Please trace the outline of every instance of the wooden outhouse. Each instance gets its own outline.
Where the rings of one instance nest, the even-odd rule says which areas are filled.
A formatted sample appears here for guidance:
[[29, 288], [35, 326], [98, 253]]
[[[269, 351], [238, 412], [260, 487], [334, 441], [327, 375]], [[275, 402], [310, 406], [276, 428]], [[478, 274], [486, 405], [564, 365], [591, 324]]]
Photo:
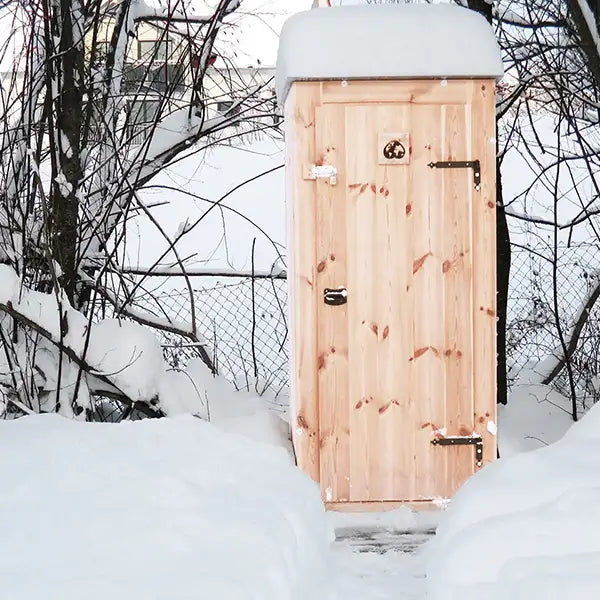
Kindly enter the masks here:
[[451, 496], [472, 473], [496, 457], [495, 172], [495, 81], [502, 73], [502, 62], [493, 31], [481, 15], [458, 6], [408, 4], [315, 9], [289, 18], [281, 34], [276, 83], [285, 114], [291, 325], [291, 428], [298, 466], [318, 482], [328, 508], [379, 509], [396, 506], [398, 502], [427, 503]]

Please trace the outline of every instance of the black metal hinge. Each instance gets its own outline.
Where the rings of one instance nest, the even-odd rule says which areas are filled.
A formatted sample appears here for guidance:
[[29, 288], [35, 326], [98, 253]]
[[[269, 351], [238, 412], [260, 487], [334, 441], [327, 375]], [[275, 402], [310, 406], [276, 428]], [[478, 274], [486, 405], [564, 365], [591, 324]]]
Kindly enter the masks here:
[[472, 168], [474, 173], [474, 186], [477, 191], [479, 191], [481, 182], [481, 166], [479, 160], [475, 160], [473, 161], [445, 161], [431, 162], [427, 165], [431, 168]]
[[467, 445], [475, 445], [475, 454], [476, 464], [478, 467], [482, 467], [483, 455], [483, 439], [479, 436], [450, 436], [446, 437], [434, 438], [430, 444], [444, 446]]

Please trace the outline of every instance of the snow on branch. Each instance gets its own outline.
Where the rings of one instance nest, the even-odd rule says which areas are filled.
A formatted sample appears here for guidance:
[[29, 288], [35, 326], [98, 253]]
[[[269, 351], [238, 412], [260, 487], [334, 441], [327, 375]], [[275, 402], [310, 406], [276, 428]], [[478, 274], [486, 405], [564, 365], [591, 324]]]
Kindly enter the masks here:
[[[115, 268], [114, 271], [123, 274], [153, 276], [170, 276], [210, 277], [270, 279], [286, 279], [287, 275], [285, 270], [275, 269], [269, 271], [265, 270], [258, 270], [254, 271], [250, 270], [226, 269], [187, 267], [183, 270], [178, 266], [164, 266], [158, 265], [157, 267], [137, 265]], [[107, 270], [113, 271], [112, 267]]]
[[[256, 94], [256, 89], [250, 89], [244, 98], [233, 103], [226, 114], [204, 120], [203, 114], [193, 108], [187, 107], [175, 110], [161, 119], [156, 125], [148, 147], [142, 149], [145, 156], [142, 160], [136, 161], [137, 165], [129, 179], [134, 187], [138, 188], [145, 184], [158, 172], [182, 152], [189, 149], [202, 138], [220, 131], [235, 124], [243, 118], [243, 112], [237, 110]], [[138, 149], [134, 154], [140, 154]]]
[[[181, 0], [167, 0], [158, 8], [152, 0], [85, 1], [65, 0], [61, 2], [13, 3], [20, 46], [0, 40], [0, 55], [16, 51], [20, 72], [2, 80], [0, 98], [4, 119], [0, 134], [0, 367], [0, 405], [9, 401], [21, 412], [60, 412], [69, 417], [90, 418], [98, 395], [123, 398], [125, 404], [143, 406], [146, 413], [155, 416], [185, 410], [197, 413], [201, 394], [183, 390], [176, 381], [177, 375], [167, 369], [155, 331], [182, 337], [199, 349], [197, 355], [211, 369], [211, 360], [196, 330], [197, 317], [193, 304], [189, 324], [148, 313], [137, 301], [144, 288], [125, 273], [110, 269], [126, 256], [128, 219], [147, 210], [136, 193], [164, 168], [189, 154], [219, 142], [225, 135], [240, 139], [257, 131], [278, 133], [272, 99], [263, 93], [266, 82], [256, 86], [256, 77], [228, 62], [223, 72], [214, 66], [217, 36], [241, 3], [237, 0], [214, 1], [206, 14], [188, 14]], [[98, 322], [98, 301], [118, 318]], [[155, 45], [148, 56], [140, 57], [143, 42]], [[224, 99], [233, 103], [224, 113], [215, 106]], [[168, 247], [177, 257], [177, 237]], [[185, 263], [179, 259], [177, 267], [185, 277]], [[202, 376], [190, 378], [202, 389]], [[152, 40], [143, 39], [151, 29]]]
[[[62, 367], [66, 374], [62, 381], [51, 380], [64, 393], [59, 405], [67, 416], [72, 408], [75, 416], [83, 414], [84, 409], [91, 410], [90, 394], [108, 392], [134, 404], [150, 417], [181, 412], [183, 400], [178, 397], [175, 381], [182, 382], [175, 373], [170, 372], [164, 360], [159, 342], [151, 330], [133, 322], [116, 319], [105, 319], [96, 323], [92, 322], [69, 304], [64, 293], [47, 294], [28, 289], [10, 266], [0, 264], [0, 316], [7, 315], [48, 342], [45, 347], [46, 357], [40, 365], [47, 365], [48, 372], [43, 374], [47, 381]], [[200, 394], [189, 396], [189, 390], [184, 410], [202, 413], [203, 407]], [[4, 330], [10, 324], [2, 317], [0, 323], [4, 337], [12, 332]], [[65, 397], [70, 394], [74, 406], [69, 407]], [[72, 394], [77, 382], [79, 395]], [[181, 373], [186, 382], [190, 378]]]
[[587, 1], [585, 0], [577, 0], [578, 7], [581, 12], [586, 25], [588, 29], [594, 45], [594, 48], [600, 57], [600, 37], [595, 19], [591, 9]]
[[136, 12], [134, 18], [137, 21], [157, 21], [162, 22], [167, 21], [177, 23], [186, 23], [205, 24], [211, 22], [222, 10], [222, 15], [225, 16], [232, 13], [238, 9], [240, 5], [240, 0], [227, 0], [221, 3], [222, 7], [217, 8], [215, 12], [209, 15], [204, 15], [190, 14], [181, 7], [177, 6], [172, 7], [170, 3], [166, 6], [150, 6], [144, 3], [143, 8], [141, 5]]

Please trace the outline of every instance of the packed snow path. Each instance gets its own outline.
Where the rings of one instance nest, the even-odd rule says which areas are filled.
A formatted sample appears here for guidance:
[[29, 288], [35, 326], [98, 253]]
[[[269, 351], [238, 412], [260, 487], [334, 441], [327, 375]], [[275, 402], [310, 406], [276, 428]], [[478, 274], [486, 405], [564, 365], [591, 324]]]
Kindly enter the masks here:
[[393, 511], [393, 513], [374, 515], [334, 515], [336, 540], [333, 546], [332, 568], [335, 574], [332, 578], [331, 600], [385, 600], [425, 599], [425, 566], [421, 551], [423, 547], [435, 534], [435, 527], [439, 513], [420, 514]]
[[412, 554], [435, 533], [435, 529], [419, 530], [409, 530], [391, 531], [386, 529], [356, 528], [341, 528], [336, 531], [336, 543], [349, 546], [354, 552], [365, 553], [372, 552], [382, 554], [389, 552], [395, 552], [403, 554]]

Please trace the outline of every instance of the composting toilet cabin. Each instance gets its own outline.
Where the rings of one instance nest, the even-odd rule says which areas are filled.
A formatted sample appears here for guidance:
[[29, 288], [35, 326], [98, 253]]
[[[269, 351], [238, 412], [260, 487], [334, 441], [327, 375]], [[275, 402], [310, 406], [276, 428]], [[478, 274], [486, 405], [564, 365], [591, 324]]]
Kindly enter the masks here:
[[410, 4], [327, 8], [300, 13], [287, 21], [281, 35], [276, 82], [285, 117], [291, 323], [291, 428], [298, 466], [320, 483], [323, 499], [330, 508], [386, 508], [398, 502], [426, 502], [450, 496], [474, 471], [496, 457], [495, 170], [495, 80], [503, 73], [500, 53], [492, 30], [480, 14], [455, 6]]

